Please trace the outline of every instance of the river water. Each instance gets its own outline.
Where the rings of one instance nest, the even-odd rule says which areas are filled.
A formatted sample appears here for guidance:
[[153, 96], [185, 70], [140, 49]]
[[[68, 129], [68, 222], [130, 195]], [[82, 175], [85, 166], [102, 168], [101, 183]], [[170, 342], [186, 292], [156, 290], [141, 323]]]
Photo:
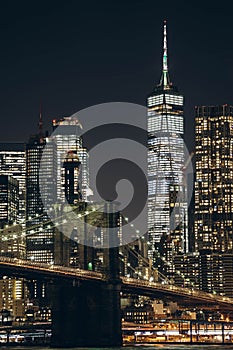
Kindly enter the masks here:
[[[138, 345], [119, 348], [103, 348], [103, 350], [132, 350], [136, 348], [140, 348], [137, 350], [203, 350], [223, 350], [221, 349], [228, 350], [233, 350], [233, 345], [220, 345], [222, 344], [216, 345], [189, 345], [185, 344], [181, 345], [177, 344], [156, 344], [152, 346], [150, 346]], [[15, 347], [7, 347], [7, 350], [31, 350], [29, 349], [38, 350], [46, 350], [50, 349], [51, 350], [51, 348], [45, 347], [22, 347], [19, 346]], [[69, 347], [69, 350], [101, 350], [101, 348], [74, 348], [70, 349]], [[57, 350], [61, 350], [62, 349], [57, 349]]]

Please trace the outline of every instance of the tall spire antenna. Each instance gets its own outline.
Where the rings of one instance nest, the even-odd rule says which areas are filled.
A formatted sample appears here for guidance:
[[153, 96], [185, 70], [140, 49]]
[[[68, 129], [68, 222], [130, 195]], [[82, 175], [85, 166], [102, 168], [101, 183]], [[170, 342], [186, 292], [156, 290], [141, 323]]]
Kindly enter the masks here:
[[167, 27], [166, 20], [164, 20], [164, 24], [163, 39], [163, 70], [160, 85], [163, 85], [164, 88], [168, 86], [169, 84], [168, 67], [167, 49]]
[[40, 107], [39, 122], [39, 134], [40, 138], [43, 138], [43, 126], [42, 111], [42, 105], [40, 102]]

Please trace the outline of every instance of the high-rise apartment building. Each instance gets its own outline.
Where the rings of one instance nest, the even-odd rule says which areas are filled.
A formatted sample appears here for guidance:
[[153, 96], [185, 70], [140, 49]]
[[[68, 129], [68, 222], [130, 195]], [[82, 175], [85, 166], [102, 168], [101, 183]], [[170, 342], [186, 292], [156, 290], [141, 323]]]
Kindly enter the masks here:
[[195, 244], [195, 248], [200, 254], [200, 280], [202, 290], [213, 291], [223, 294], [229, 294], [229, 277], [232, 281], [233, 265], [232, 266], [233, 251], [233, 106], [225, 105], [217, 106], [202, 106], [196, 107], [195, 130], [196, 166], [195, 197], [195, 218], [194, 222]]
[[187, 228], [187, 213], [186, 190], [184, 186], [183, 176], [184, 158], [184, 144], [183, 140], [184, 128], [184, 122], [183, 107], [184, 99], [177, 89], [170, 81], [168, 72], [167, 51], [167, 42], [166, 21], [164, 27], [163, 66], [162, 76], [160, 82], [149, 96], [147, 101], [148, 111], [148, 237], [151, 244], [148, 253], [154, 264], [159, 256], [171, 263], [166, 268], [168, 274], [174, 273], [174, 266], [172, 262], [172, 257], [176, 254], [184, 252], [188, 250]]
[[224, 105], [222, 106], [209, 106], [196, 107], [196, 121], [195, 136], [196, 160], [195, 202], [195, 243], [197, 251], [207, 250], [224, 253], [233, 252], [233, 106]]

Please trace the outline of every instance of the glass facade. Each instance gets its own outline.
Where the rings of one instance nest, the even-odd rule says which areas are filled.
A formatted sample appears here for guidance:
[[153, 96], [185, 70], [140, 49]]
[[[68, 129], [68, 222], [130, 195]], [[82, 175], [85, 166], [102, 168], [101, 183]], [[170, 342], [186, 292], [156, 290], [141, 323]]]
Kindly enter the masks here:
[[26, 181], [26, 158], [25, 145], [22, 143], [0, 143], [0, 175], [9, 175], [18, 180], [19, 184], [19, 220], [23, 223], [25, 220], [25, 215], [26, 205], [25, 201]]
[[[20, 258], [25, 258], [25, 238], [21, 231], [25, 228], [26, 210], [26, 159], [25, 144], [21, 143], [0, 143], [0, 178], [6, 176], [8, 177], [8, 193], [7, 197], [8, 207], [7, 209], [8, 213], [4, 220], [3, 206], [6, 206], [2, 203], [4, 192], [4, 184], [1, 183], [0, 197], [1, 197], [0, 211], [1, 221], [4, 227], [1, 233], [2, 238], [1, 247], [1, 255]], [[21, 292], [24, 288], [26, 292], [25, 284], [22, 279], [8, 278], [5, 277], [0, 280], [0, 292], [1, 296], [0, 301], [1, 309], [5, 308], [11, 311], [14, 316], [23, 316], [25, 309], [25, 300]]]
[[163, 64], [163, 71], [160, 83], [148, 97], [147, 103], [148, 109], [148, 236], [150, 244], [148, 251], [148, 255], [159, 268], [162, 267], [162, 259], [168, 262], [167, 268], [162, 271], [172, 275], [174, 268], [172, 260], [174, 255], [188, 250], [187, 227], [187, 212], [186, 191], [183, 179], [184, 157], [184, 145], [183, 136], [184, 132], [183, 97], [179, 92], [177, 88], [170, 83], [167, 69], [166, 24], [164, 26], [164, 55], [166, 59], [166, 65]]
[[69, 151], [67, 156], [63, 164], [63, 166], [65, 169], [65, 195], [66, 199], [69, 204], [74, 205], [78, 203], [82, 200], [82, 195], [80, 189], [79, 179], [80, 175], [80, 168], [79, 170], [81, 163], [77, 155], [76, 151]]
[[[44, 186], [43, 193], [56, 193], [56, 151], [54, 143], [48, 139], [40, 138], [38, 135], [29, 140], [29, 142], [26, 146], [26, 190], [26, 214], [27, 224], [26, 222], [27, 232], [26, 245], [27, 259], [48, 263], [54, 262], [54, 229], [48, 225], [44, 225], [42, 224], [50, 219], [44, 209], [40, 193], [40, 186], [39, 179], [40, 163], [44, 147], [47, 146], [47, 153], [49, 160], [47, 168], [43, 167], [43, 173], [40, 173]], [[53, 201], [54, 197], [50, 199]]]
[[1, 227], [3, 227], [7, 224], [14, 224], [18, 223], [19, 217], [18, 213], [19, 209], [19, 184], [17, 180], [10, 176], [6, 175], [0, 175], [0, 221]]
[[196, 250], [209, 250], [221, 253], [233, 252], [233, 160], [232, 156], [233, 152], [233, 107], [225, 105], [224, 106], [204, 107], [196, 107], [196, 123], [195, 136], [196, 158], [195, 206], [195, 232]]
[[80, 188], [82, 196], [83, 201], [87, 201], [88, 190], [89, 186], [88, 156], [87, 149], [82, 147], [81, 126], [77, 118], [69, 117], [65, 117], [58, 120], [53, 120], [53, 139], [56, 144], [57, 150], [57, 194], [58, 202], [64, 203], [65, 197], [65, 169], [63, 165], [69, 151], [73, 151], [77, 152], [77, 155], [81, 164], [80, 171], [81, 172], [80, 179]]
[[233, 162], [233, 106], [225, 105], [218, 106], [196, 106], [195, 129], [196, 176], [195, 187], [195, 207], [194, 220], [195, 248], [200, 254], [200, 288], [205, 291], [212, 292], [232, 297], [233, 267]]

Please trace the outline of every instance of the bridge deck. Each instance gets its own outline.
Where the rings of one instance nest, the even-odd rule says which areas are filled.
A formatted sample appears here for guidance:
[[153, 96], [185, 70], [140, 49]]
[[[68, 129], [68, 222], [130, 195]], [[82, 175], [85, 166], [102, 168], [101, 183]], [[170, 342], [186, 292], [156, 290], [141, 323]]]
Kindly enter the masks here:
[[[183, 305], [201, 305], [205, 308], [216, 307], [233, 312], [233, 299], [228, 297], [212, 294], [197, 290], [179, 287], [174, 285], [162, 284], [158, 282], [153, 282], [125, 277], [122, 276], [121, 279], [123, 292], [135, 294], [146, 295], [151, 297], [163, 299], [167, 298], [172, 300], [176, 300]], [[104, 274], [98, 272], [82, 270], [82, 269], [66, 267], [57, 265], [53, 265], [14, 258], [0, 257], [0, 271], [1, 275], [15, 276], [19, 277], [32, 278], [38, 277], [48, 279], [66, 279], [90, 281], [91, 282], [106, 283], [106, 279]]]

